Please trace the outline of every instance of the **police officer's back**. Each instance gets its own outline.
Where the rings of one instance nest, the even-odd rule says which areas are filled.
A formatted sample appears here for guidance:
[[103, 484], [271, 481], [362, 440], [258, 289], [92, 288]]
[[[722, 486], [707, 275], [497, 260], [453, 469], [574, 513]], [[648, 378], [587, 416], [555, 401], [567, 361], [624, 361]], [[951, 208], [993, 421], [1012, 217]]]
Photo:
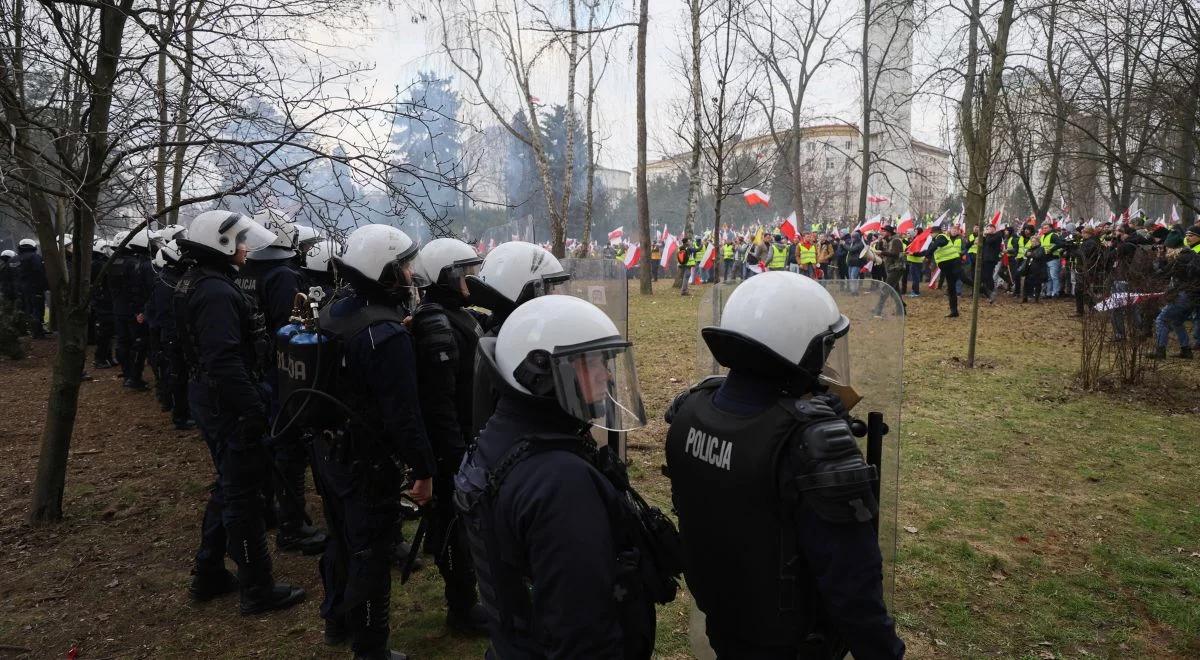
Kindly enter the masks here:
[[[456, 478], [456, 502], [469, 536], [478, 577], [481, 602], [488, 611], [492, 649], [488, 658], [648, 658], [653, 648], [654, 612], [648, 589], [632, 580], [639, 565], [629, 552], [626, 522], [629, 517], [621, 487], [599, 467], [587, 431], [591, 423], [621, 431], [644, 424], [644, 413], [631, 366], [629, 346], [599, 309], [577, 298], [553, 295], [530, 301], [513, 312], [496, 339], [485, 338], [480, 341], [480, 357], [502, 388], [500, 401]], [[612, 456], [603, 448], [598, 455]]]
[[400, 658], [404, 655], [388, 650], [389, 626], [391, 533], [400, 502], [401, 466], [406, 466], [413, 481], [412, 498], [422, 505], [430, 499], [435, 465], [417, 402], [416, 355], [412, 337], [404, 324], [412, 288], [411, 263], [418, 246], [401, 231], [386, 225], [365, 225], [349, 235], [345, 252], [334, 259], [338, 271], [350, 284], [352, 292], [321, 309], [319, 326], [332, 340], [330, 350], [338, 350], [335, 396], [348, 414], [343, 425], [314, 439], [314, 475], [319, 482], [331, 538], [320, 562], [325, 595], [321, 608], [327, 642], [335, 644], [349, 638], [356, 658]]
[[[850, 325], [820, 284], [787, 272], [763, 274], [740, 286], [729, 298], [719, 327], [705, 328], [702, 333], [715, 358], [731, 370], [727, 378], [712, 377], [676, 398], [668, 411], [667, 468], [683, 540], [687, 582], [699, 608], [707, 615], [707, 636], [719, 658], [840, 658], [847, 648], [858, 658], [901, 657], [904, 650], [882, 600], [882, 560], [873, 523], [878, 508], [872, 488], [875, 472], [863, 459], [836, 398], [808, 397], [821, 391], [816, 380], [831, 350]], [[762, 318], [758, 311], [786, 309], [788, 316]]]
[[18, 243], [16, 278], [16, 293], [21, 302], [21, 308], [30, 318], [32, 337], [37, 338], [44, 338], [45, 292], [48, 286], [44, 263], [35, 241], [31, 239], [23, 239]]
[[3, 250], [0, 254], [0, 301], [11, 304], [16, 298], [16, 278], [15, 271], [19, 264], [16, 260], [16, 253], [12, 250]]

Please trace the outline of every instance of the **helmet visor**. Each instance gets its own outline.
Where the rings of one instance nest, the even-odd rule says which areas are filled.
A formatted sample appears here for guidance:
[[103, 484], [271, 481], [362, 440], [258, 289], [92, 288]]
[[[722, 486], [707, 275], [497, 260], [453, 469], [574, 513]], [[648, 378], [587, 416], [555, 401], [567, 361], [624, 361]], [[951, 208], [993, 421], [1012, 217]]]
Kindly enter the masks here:
[[646, 417], [636, 373], [632, 346], [617, 337], [559, 351], [551, 356], [551, 367], [557, 400], [562, 409], [575, 418], [599, 428], [611, 431], [628, 431], [646, 426]]
[[224, 222], [219, 230], [222, 237], [233, 237], [235, 245], [245, 245], [247, 252], [255, 252], [271, 245], [277, 238], [275, 234], [250, 218], [238, 215], [226, 221], [230, 226], [226, 227]]
[[823, 379], [847, 387], [851, 386], [851, 379], [849, 345], [849, 339], [844, 336], [836, 340], [827, 356], [821, 372]]

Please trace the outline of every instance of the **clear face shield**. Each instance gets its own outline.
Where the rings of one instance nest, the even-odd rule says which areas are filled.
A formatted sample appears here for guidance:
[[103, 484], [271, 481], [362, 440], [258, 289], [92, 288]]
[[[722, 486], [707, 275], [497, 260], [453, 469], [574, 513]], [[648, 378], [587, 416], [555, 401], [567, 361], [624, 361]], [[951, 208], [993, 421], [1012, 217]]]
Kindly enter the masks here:
[[646, 417], [636, 373], [632, 345], [618, 336], [560, 350], [551, 355], [551, 369], [557, 400], [562, 409], [574, 417], [601, 429], [620, 432], [645, 427]]
[[841, 397], [848, 410], [862, 398], [853, 389], [852, 384], [849, 325], [844, 316], [824, 338], [824, 359], [818, 381]]
[[219, 228], [223, 243], [230, 231], [235, 232], [235, 245], [239, 247], [244, 246], [247, 252], [255, 252], [271, 245], [276, 239], [276, 235], [248, 217], [232, 214], [230, 218], [224, 221]]

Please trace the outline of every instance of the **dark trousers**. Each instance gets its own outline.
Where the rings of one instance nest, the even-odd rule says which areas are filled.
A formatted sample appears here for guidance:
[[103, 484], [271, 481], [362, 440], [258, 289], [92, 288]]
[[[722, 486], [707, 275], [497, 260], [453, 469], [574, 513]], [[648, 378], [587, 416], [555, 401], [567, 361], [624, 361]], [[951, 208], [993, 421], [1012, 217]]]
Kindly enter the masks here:
[[113, 336], [113, 323], [111, 310], [96, 310], [93, 315], [95, 344], [94, 363], [113, 362], [112, 346]]
[[907, 282], [912, 294], [919, 294], [921, 280], [923, 279], [924, 266], [924, 262], [907, 262]]
[[425, 541], [426, 547], [433, 550], [435, 561], [444, 582], [444, 593], [449, 611], [464, 613], [477, 602], [475, 573], [463, 526], [455, 523], [456, 512], [453, 505], [454, 475], [461, 460], [461, 452], [455, 461], [452, 456], [439, 462], [439, 473], [433, 478], [434, 499], [432, 506], [430, 524]]
[[44, 293], [27, 293], [22, 296], [22, 309], [30, 319], [30, 325], [31, 335], [35, 338], [41, 338], [45, 336], [44, 322], [45, 312], [45, 298]]
[[394, 496], [382, 492], [392, 486], [383, 475], [373, 475], [365, 466], [365, 461], [357, 462], [338, 447], [332, 446], [325, 437], [316, 437], [313, 444], [314, 473], [323, 502], [330, 538], [320, 562], [320, 573], [325, 595], [319, 611], [323, 619], [343, 621], [352, 636], [352, 648], [357, 655], [386, 650], [389, 633], [390, 575], [390, 550], [391, 532], [397, 513]]
[[1022, 301], [1026, 301], [1031, 294], [1036, 302], [1040, 301], [1042, 289], [1045, 279], [1041, 277], [1032, 275], [1028, 275], [1024, 278], [1022, 294]]
[[190, 405], [213, 461], [217, 477], [211, 491], [202, 522], [200, 547], [196, 555], [196, 571], [201, 573], [222, 568], [224, 554], [228, 553], [237, 564], [239, 584], [243, 590], [270, 586], [273, 582], [271, 560], [267, 547], [259, 485], [267, 476], [267, 455], [259, 440], [247, 442], [240, 437], [238, 419], [223, 409], [217, 386], [192, 381], [190, 389]]
[[[277, 506], [277, 522], [281, 531], [297, 530], [306, 524], [305, 497], [305, 474], [310, 462], [310, 453], [298, 427], [294, 424], [270, 444], [269, 451], [276, 468], [271, 475], [271, 491], [269, 499], [273, 499]], [[278, 387], [272, 376], [268, 381], [268, 387], [272, 390], [271, 411], [272, 424], [282, 431], [290, 419], [277, 420], [281, 403], [277, 397]], [[294, 416], [297, 407], [293, 405], [290, 411]]]
[[148, 327], [144, 324], [139, 324], [132, 315], [126, 314], [114, 314], [114, 325], [116, 332], [116, 348], [117, 358], [121, 365], [123, 378], [127, 380], [142, 381], [148, 349]]
[[939, 286], [946, 289], [950, 313], [954, 314], [958, 314], [958, 296], [957, 291], [958, 283], [964, 280], [962, 269], [962, 262], [956, 258], [937, 264], [941, 271], [941, 279]]
[[982, 270], [980, 286], [981, 291], [981, 295], [990, 297], [994, 293], [995, 285], [995, 276], [996, 268], [998, 264], [998, 260], [984, 260], [982, 263]]

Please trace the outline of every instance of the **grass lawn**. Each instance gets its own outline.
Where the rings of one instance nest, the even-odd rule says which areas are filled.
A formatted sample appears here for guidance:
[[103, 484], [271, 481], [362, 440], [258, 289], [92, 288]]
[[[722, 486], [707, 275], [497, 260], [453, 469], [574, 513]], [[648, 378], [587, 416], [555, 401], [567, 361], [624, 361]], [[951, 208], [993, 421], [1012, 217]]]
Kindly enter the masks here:
[[[1200, 497], [1197, 493], [1200, 386], [1193, 364], [1175, 361], [1151, 380], [1174, 384], [1101, 394], [1080, 392], [1072, 386], [1078, 348], [1071, 302], [1020, 305], [1005, 299], [981, 311], [980, 369], [964, 369], [968, 318], [946, 319], [943, 296], [928, 293], [910, 302], [904, 366], [905, 407], [900, 441], [901, 485], [898, 519], [900, 530], [894, 610], [912, 657], [1113, 658], [1200, 657]], [[193, 607], [184, 592], [211, 467], [201, 442], [173, 432], [149, 395], [124, 392], [107, 372], [84, 387], [66, 495], [67, 521], [53, 528], [31, 529], [24, 522], [43, 414], [50, 344], [37, 344], [31, 360], [2, 364], [7, 380], [0, 397], [0, 551], [0, 657], [61, 657], [76, 643], [83, 657], [342, 657], [320, 644], [319, 589], [314, 559], [277, 554], [277, 574], [309, 588], [310, 601], [288, 613], [245, 619], [235, 615], [233, 599]], [[648, 499], [669, 510], [668, 484], [661, 475], [664, 407], [695, 378], [696, 297], [682, 298], [665, 283], [653, 297], [630, 298], [631, 329], [650, 426], [630, 436], [631, 474]], [[431, 565], [393, 591], [393, 645], [419, 658], [478, 658], [483, 644], [446, 634], [439, 579]], [[659, 612], [659, 654], [667, 658], [688, 658], [688, 606], [686, 593]]]

